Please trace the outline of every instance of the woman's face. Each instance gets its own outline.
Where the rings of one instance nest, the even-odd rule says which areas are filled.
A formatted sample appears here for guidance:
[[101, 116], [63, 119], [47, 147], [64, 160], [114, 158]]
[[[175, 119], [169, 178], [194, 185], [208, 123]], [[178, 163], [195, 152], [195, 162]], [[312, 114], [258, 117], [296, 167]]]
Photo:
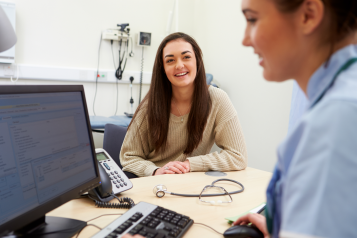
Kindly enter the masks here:
[[181, 39], [177, 39], [167, 43], [163, 50], [163, 59], [165, 72], [168, 78], [171, 83], [173, 88], [176, 87], [188, 87], [193, 86], [193, 83], [196, 77], [197, 70], [196, 63], [196, 58], [191, 44]]
[[285, 14], [280, 12], [277, 8], [273, 0], [242, 0], [242, 10], [247, 22], [243, 44], [245, 46], [250, 46], [254, 48], [254, 52], [259, 56], [259, 64], [264, 68], [264, 78], [270, 81], [275, 81], [279, 82], [289, 79], [294, 78], [295, 74], [299, 70], [299, 36], [296, 30], [295, 23], [297, 17], [293, 14]]

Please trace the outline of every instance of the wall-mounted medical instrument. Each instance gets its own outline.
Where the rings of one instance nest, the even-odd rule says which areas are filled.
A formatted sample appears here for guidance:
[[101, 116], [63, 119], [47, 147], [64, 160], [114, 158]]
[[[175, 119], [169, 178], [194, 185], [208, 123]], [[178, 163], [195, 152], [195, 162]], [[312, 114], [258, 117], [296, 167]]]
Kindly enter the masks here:
[[148, 47], [151, 46], [152, 37], [151, 33], [145, 32], [139, 32], [137, 38], [137, 45], [142, 47], [142, 51], [141, 68], [140, 81], [139, 98], [139, 105], [141, 101], [142, 83], [143, 73], [144, 55], [144, 47]]
[[[118, 41], [119, 53], [118, 67], [115, 66], [116, 71], [115, 72], [115, 76], [118, 80], [122, 79], [125, 68], [127, 61], [128, 56], [133, 57], [134, 55], [133, 51], [132, 50], [132, 40], [130, 36], [130, 28], [128, 28], [129, 24], [130, 23], [125, 23], [121, 24], [117, 24], [117, 28], [104, 30], [102, 34], [102, 39], [105, 40], [110, 40], [112, 45], [113, 45], [113, 41]], [[131, 41], [131, 51], [129, 54], [129, 41]]]
[[[229, 195], [240, 193], [244, 191], [244, 186], [239, 182], [234, 180], [228, 179], [219, 179], [214, 181], [213, 181], [211, 185], [209, 185], [205, 186], [200, 194], [183, 194], [171, 192], [168, 191], [166, 186], [161, 184], [155, 186], [153, 190], [153, 192], [157, 197], [161, 198], [165, 196], [165, 194], [176, 195], [174, 196], [193, 197], [198, 197], [201, 202], [206, 202], [213, 204], [217, 203], [213, 201], [206, 201], [201, 198], [205, 197], [224, 196], [228, 196], [230, 197], [230, 201], [225, 202], [219, 201], [217, 201], [218, 205], [220, 203], [231, 203], [233, 200], [231, 196]], [[231, 192], [227, 192], [223, 187], [215, 185], [216, 183], [222, 181], [226, 181], [238, 184], [241, 188], [242, 189]], [[203, 193], [209, 188], [217, 188], [221, 190], [223, 192], [209, 194]]]
[[129, 79], [130, 81], [131, 97], [129, 103], [130, 101], [131, 106], [131, 110], [130, 113], [124, 112], [124, 114], [128, 117], [132, 118], [134, 114], [134, 110], [133, 107], [134, 101], [132, 95], [132, 89], [133, 85], [132, 85], [134, 78], [132, 75]]

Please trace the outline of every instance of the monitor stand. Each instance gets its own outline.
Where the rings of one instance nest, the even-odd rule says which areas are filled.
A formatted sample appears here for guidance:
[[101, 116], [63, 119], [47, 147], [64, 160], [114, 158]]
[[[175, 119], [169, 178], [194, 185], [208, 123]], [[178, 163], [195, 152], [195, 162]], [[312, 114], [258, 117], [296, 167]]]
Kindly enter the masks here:
[[83, 221], [67, 218], [47, 216], [44, 216], [22, 228], [19, 230], [15, 231], [15, 235], [20, 235], [24, 237], [52, 238], [68, 238], [72, 237], [79, 231], [84, 228], [88, 223]]

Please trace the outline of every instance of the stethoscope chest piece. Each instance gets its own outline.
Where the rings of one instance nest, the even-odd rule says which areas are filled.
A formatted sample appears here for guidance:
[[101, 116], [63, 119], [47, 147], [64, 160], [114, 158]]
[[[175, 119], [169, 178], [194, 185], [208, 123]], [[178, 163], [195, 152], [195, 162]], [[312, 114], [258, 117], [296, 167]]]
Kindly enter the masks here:
[[153, 192], [156, 196], [160, 198], [164, 197], [166, 190], [167, 192], [167, 187], [165, 185], [159, 184], [160, 185], [156, 185], [153, 190]]

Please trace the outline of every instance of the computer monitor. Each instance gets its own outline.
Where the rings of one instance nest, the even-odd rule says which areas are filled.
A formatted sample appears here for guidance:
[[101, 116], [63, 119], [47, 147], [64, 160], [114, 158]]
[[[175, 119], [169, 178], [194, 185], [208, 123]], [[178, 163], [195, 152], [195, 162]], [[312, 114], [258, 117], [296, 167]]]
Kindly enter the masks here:
[[[71, 236], [87, 224], [81, 221], [65, 218], [49, 217], [45, 218], [45, 214], [87, 191], [99, 185], [100, 181], [93, 140], [91, 132], [87, 108], [83, 86], [72, 85], [68, 86], [29, 86], [0, 86], [0, 235], [15, 231], [25, 233], [38, 226], [39, 228], [36, 232], [49, 234], [53, 237], [62, 237]], [[37, 233], [36, 238], [41, 236]]]

